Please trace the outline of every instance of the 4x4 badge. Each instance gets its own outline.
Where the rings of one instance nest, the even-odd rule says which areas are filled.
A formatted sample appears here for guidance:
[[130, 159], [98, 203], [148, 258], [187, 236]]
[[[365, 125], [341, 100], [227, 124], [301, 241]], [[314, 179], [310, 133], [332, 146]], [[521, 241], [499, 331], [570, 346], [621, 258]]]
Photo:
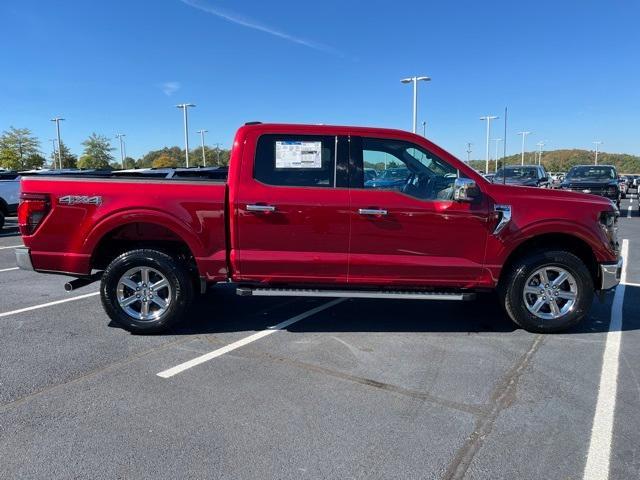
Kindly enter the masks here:
[[70, 195], [66, 195], [58, 198], [58, 204], [69, 205], [77, 205], [81, 204], [90, 205], [94, 205], [99, 206], [102, 202], [102, 196], [84, 196]]

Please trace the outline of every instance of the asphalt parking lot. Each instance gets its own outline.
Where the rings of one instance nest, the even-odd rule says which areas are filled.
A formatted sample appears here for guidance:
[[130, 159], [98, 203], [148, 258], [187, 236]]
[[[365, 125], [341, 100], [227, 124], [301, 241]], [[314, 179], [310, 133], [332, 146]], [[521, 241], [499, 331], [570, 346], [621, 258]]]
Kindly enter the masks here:
[[[627, 240], [626, 284], [594, 304], [589, 320], [567, 334], [535, 335], [516, 328], [504, 315], [490, 295], [469, 303], [363, 300], [239, 298], [228, 288], [215, 288], [196, 304], [189, 322], [170, 335], [135, 336], [112, 325], [101, 308], [96, 283], [68, 294], [63, 289], [64, 278], [16, 270], [13, 247], [21, 243], [12, 218], [0, 239], [0, 478], [239, 478], [284, 478], [567, 479], [602, 478], [602, 452], [610, 452], [610, 479], [640, 478], [640, 222], [637, 198], [622, 201], [619, 237]], [[619, 355], [611, 358], [609, 342], [618, 335]], [[198, 365], [185, 363], [214, 351]], [[264, 330], [287, 321], [279, 330]]]

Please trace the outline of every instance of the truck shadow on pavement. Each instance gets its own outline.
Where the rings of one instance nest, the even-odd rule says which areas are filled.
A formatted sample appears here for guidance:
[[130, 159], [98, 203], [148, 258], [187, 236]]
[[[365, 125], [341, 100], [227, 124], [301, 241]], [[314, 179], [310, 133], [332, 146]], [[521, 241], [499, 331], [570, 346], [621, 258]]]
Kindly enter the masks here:
[[[472, 334], [483, 333], [511, 333], [521, 329], [506, 316], [499, 305], [496, 296], [492, 294], [479, 295], [475, 301], [463, 302], [357, 299], [349, 299], [320, 313], [309, 317], [286, 328], [289, 332], [443, 332]], [[259, 331], [284, 321], [324, 303], [330, 299], [289, 298], [285, 297], [269, 298], [255, 298], [237, 297], [231, 288], [223, 287], [213, 289], [195, 302], [186, 321], [166, 334], [173, 335], [192, 335], [218, 333]], [[595, 298], [589, 317], [579, 325], [562, 334], [589, 334], [607, 332], [609, 327], [614, 292], [608, 292], [602, 302]], [[626, 286], [625, 309], [633, 302], [640, 304], [640, 287]], [[623, 321], [623, 330], [640, 330], [640, 321], [633, 321], [632, 311], [628, 311]]]

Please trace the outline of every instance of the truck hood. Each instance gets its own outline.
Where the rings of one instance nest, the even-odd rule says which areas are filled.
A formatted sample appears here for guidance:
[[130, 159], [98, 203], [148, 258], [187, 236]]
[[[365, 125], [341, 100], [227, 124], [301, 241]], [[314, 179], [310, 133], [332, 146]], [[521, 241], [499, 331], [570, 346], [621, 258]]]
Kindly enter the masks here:
[[614, 209], [615, 207], [611, 201], [603, 197], [574, 191], [554, 189], [544, 189], [532, 187], [516, 186], [497, 184], [492, 184], [488, 191], [496, 203], [509, 203], [510, 199], [527, 200], [534, 202], [566, 203], [567, 202], [584, 204], [586, 209], [591, 205], [594, 209], [603, 210]]

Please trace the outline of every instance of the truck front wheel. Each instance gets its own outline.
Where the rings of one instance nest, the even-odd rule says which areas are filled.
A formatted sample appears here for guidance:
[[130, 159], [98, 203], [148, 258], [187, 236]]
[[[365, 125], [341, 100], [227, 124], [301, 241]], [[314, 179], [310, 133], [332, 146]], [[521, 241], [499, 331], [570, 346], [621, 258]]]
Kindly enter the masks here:
[[550, 333], [565, 330], [579, 323], [589, 313], [594, 295], [594, 287], [591, 275], [583, 261], [570, 252], [561, 250], [552, 250], [548, 251], [538, 251], [516, 261], [501, 283], [500, 290], [501, 303], [509, 316], [516, 324], [529, 331], [539, 333]]
[[150, 249], [139, 249], [124, 253], [112, 261], [105, 270], [101, 282], [101, 298], [103, 306], [111, 319], [126, 330], [135, 333], [159, 333], [165, 331], [175, 324], [183, 317], [191, 302], [193, 295], [193, 286], [186, 267], [180, 262], [165, 253]]

